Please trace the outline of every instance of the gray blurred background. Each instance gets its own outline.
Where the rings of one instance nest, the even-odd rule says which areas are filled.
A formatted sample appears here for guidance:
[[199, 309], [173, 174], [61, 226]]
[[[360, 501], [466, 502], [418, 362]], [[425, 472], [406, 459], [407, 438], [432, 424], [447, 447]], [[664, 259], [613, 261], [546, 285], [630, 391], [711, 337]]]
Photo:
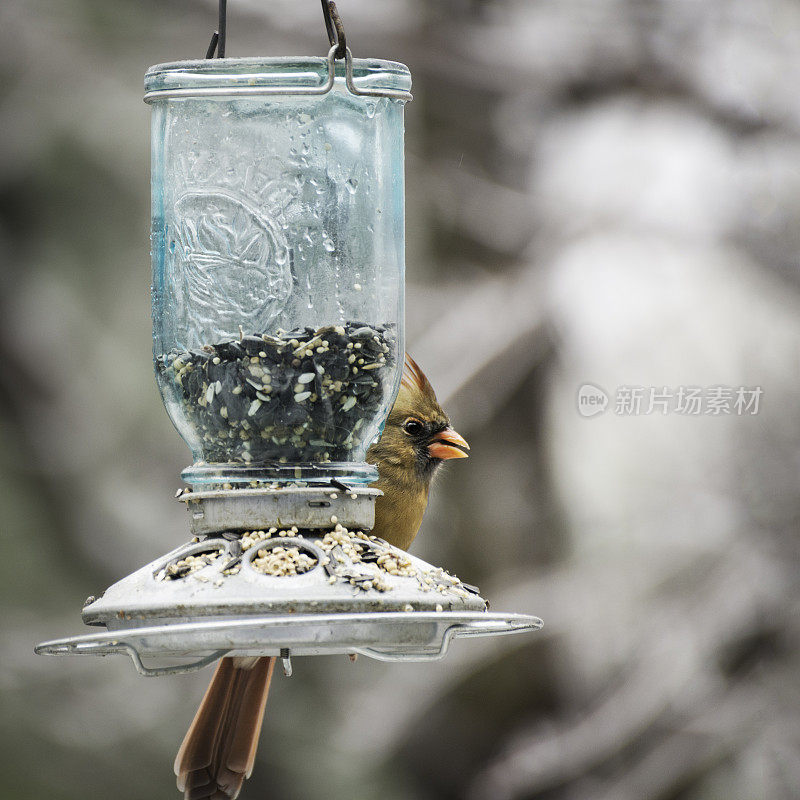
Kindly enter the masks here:
[[[256, 770], [242, 798], [281, 797], [287, 800], [781, 800], [800, 796], [800, 617], [799, 550], [800, 388], [800, 4], [784, 0], [339, 0], [353, 53], [402, 60], [413, 70], [415, 100], [407, 109], [408, 343], [473, 450], [443, 475], [414, 551], [479, 586], [495, 608], [538, 614], [547, 628], [534, 636], [458, 643], [441, 664], [391, 666], [342, 658], [300, 659], [293, 678], [275, 680]], [[187, 538], [186, 514], [172, 498], [190, 454], [166, 418], [151, 372], [149, 303], [149, 110], [141, 101], [143, 72], [153, 63], [203, 55], [216, 19], [212, 0], [6, 0], [0, 7], [0, 526], [0, 798], [176, 798], [170, 763], [210, 675], [140, 679], [126, 659], [46, 659], [32, 655], [34, 642], [79, 631], [82, 600]], [[324, 54], [327, 46], [317, 0], [229, 0], [228, 55]], [[615, 414], [615, 391], [630, 386], [761, 386], [758, 415]], [[576, 392], [589, 381], [611, 396], [608, 411], [588, 419], [577, 413]]]

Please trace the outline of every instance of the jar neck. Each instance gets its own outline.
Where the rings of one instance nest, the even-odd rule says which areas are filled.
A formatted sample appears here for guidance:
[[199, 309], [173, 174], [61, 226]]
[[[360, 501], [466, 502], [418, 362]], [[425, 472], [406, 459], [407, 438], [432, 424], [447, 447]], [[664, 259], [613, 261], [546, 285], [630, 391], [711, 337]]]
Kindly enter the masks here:
[[274, 463], [247, 465], [232, 463], [210, 464], [194, 464], [184, 469], [181, 478], [195, 490], [221, 490], [243, 488], [280, 488], [291, 484], [327, 486], [341, 484], [345, 487], [356, 486], [365, 486], [379, 479], [376, 466], [363, 462], [283, 463]]

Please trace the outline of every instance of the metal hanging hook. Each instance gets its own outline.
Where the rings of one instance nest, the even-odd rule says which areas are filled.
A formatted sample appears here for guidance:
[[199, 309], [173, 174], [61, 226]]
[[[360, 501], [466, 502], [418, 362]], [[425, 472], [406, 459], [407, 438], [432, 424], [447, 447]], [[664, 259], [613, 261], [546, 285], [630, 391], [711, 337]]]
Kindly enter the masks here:
[[[345, 31], [335, 3], [331, 0], [321, 0], [327, 34], [331, 48], [336, 47], [334, 58], [338, 59], [345, 58], [347, 47]], [[213, 34], [205, 56], [206, 59], [225, 57], [227, 8], [227, 0], [219, 0], [218, 21], [217, 29]]]
[[214, 57], [215, 51], [218, 58], [225, 58], [226, 32], [227, 8], [227, 0], [219, 0], [218, 13], [218, 28], [212, 36], [205, 58], [210, 59]]
[[346, 38], [342, 22], [335, 3], [333, 0], [321, 0], [322, 6], [329, 43], [331, 47], [336, 46], [334, 57], [338, 59], [344, 58], [347, 50]]

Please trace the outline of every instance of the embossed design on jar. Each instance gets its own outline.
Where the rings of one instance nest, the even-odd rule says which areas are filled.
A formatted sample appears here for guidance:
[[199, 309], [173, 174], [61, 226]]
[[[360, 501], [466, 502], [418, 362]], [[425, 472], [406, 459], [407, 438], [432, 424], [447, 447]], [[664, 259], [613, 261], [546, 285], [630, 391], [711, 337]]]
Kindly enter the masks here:
[[174, 230], [175, 248], [171, 247], [179, 316], [183, 317], [190, 341], [197, 343], [207, 338], [211, 333], [221, 336], [238, 336], [240, 324], [247, 331], [266, 330], [287, 304], [292, 288], [290, 253], [285, 237], [272, 221], [243, 200], [226, 191], [208, 188], [185, 192], [174, 204], [174, 216], [179, 222]]

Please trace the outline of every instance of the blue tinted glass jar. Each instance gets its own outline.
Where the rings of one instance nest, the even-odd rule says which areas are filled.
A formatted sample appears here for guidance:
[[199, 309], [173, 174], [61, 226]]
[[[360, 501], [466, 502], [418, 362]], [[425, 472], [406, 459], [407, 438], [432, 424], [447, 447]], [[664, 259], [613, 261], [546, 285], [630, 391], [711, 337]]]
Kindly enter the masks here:
[[152, 104], [152, 243], [154, 355], [157, 379], [169, 416], [193, 453], [194, 463], [183, 475], [195, 485], [259, 485], [272, 482], [340, 480], [363, 484], [377, 479], [377, 471], [365, 462], [366, 450], [381, 431], [399, 384], [403, 362], [404, 238], [403, 111], [411, 80], [405, 65], [376, 60], [335, 61], [329, 58], [216, 59], [157, 65], [145, 77], [146, 100]]

